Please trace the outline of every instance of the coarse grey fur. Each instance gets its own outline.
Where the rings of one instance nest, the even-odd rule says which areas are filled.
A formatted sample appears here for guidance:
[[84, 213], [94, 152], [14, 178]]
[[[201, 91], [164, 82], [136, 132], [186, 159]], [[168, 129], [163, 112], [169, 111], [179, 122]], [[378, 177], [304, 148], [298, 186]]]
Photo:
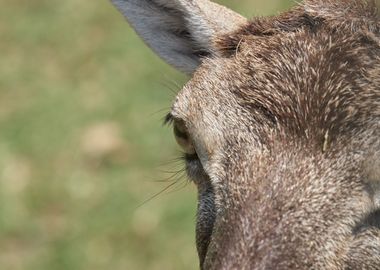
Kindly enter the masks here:
[[137, 32], [164, 60], [193, 77], [178, 94], [167, 119], [173, 121], [176, 138], [185, 151], [187, 172], [198, 188], [197, 245], [201, 269], [278, 269], [282, 270], [299, 269], [337, 270], [350, 269], [380, 269], [380, 25], [378, 11], [373, 1], [357, 0], [306, 0], [282, 15], [266, 18], [258, 18], [248, 21], [236, 13], [206, 0], [112, 0]]

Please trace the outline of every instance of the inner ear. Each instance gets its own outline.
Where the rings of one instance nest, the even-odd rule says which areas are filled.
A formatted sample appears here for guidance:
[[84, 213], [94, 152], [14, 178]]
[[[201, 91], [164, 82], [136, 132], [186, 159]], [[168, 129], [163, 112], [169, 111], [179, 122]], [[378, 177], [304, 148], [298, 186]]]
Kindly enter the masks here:
[[208, 56], [216, 51], [213, 40], [218, 36], [233, 31], [246, 23], [246, 19], [238, 14], [222, 6], [207, 0], [112, 0], [113, 4], [122, 12], [130, 24], [147, 44], [151, 48], [162, 58], [167, 62], [186, 74], [192, 74], [199, 65], [201, 61], [202, 57]]

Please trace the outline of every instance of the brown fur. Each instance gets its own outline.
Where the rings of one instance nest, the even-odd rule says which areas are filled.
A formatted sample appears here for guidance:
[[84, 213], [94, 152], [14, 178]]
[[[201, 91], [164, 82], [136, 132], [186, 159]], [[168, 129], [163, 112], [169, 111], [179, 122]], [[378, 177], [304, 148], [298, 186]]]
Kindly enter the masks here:
[[355, 269], [380, 269], [380, 178], [379, 168], [380, 146], [380, 34], [379, 19], [375, 5], [370, 2], [354, 0], [310, 0], [277, 17], [257, 18], [227, 34], [213, 36], [213, 53], [204, 59], [190, 81], [176, 97], [170, 116], [178, 128], [180, 122], [181, 133], [177, 133], [186, 149], [195, 149], [197, 154], [186, 154], [188, 175], [198, 185], [199, 199], [197, 230], [197, 245], [202, 269], [319, 269], [332, 270]]

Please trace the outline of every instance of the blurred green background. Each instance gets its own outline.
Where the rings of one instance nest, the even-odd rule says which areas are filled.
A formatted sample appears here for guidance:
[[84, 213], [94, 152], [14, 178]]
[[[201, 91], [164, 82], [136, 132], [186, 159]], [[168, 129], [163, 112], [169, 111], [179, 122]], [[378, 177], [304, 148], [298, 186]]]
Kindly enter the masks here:
[[[180, 156], [169, 128], [161, 126], [162, 118], [168, 111], [175, 93], [187, 79], [166, 65], [143, 44], [108, 1], [52, 0], [0, 0], [0, 259], [0, 269], [52, 270], [141, 269], [197, 269], [198, 262], [194, 242], [194, 230], [196, 203], [196, 189], [181, 176], [182, 164], [174, 159]], [[291, 6], [294, 1], [276, 0], [220, 1], [247, 16], [274, 14]], [[168, 189], [152, 198], [170, 185]]]

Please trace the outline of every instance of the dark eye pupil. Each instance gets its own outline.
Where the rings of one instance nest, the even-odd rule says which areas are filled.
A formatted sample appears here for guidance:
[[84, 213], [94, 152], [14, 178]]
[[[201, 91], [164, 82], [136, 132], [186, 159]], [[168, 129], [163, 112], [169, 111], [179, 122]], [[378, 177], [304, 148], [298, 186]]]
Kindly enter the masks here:
[[183, 140], [187, 141], [189, 138], [188, 133], [179, 129], [178, 125], [174, 125], [174, 132], [175, 136]]

